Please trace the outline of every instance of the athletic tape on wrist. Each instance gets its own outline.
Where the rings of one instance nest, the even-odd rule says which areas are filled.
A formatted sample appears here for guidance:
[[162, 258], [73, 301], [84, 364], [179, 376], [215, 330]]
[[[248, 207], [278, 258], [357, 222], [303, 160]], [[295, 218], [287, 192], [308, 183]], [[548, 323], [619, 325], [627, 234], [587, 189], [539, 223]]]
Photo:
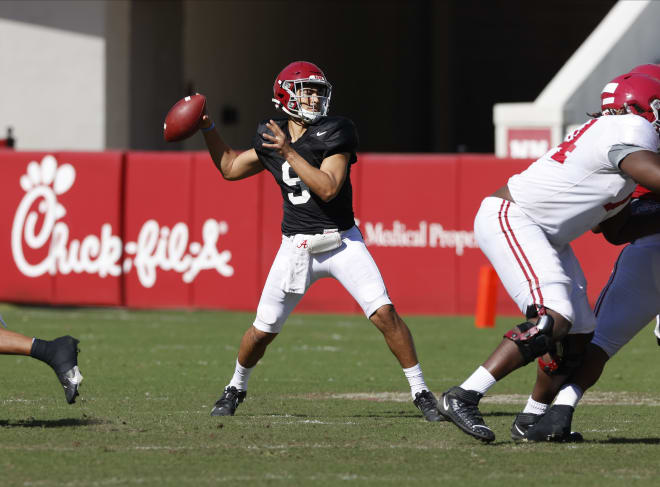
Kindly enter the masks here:
[[209, 127], [205, 128], [201, 127], [200, 129], [202, 132], [206, 132], [212, 130], [214, 127], [215, 129], [215, 124], [213, 121], [212, 123]]

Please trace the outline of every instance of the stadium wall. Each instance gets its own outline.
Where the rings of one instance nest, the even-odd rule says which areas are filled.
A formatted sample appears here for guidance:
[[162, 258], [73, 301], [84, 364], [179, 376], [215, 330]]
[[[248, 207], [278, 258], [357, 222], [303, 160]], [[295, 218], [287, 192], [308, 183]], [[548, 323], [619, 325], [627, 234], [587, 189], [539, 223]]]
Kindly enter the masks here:
[[[0, 301], [69, 305], [127, 306], [133, 308], [204, 308], [254, 310], [271, 263], [280, 243], [281, 194], [268, 173], [229, 184], [220, 177], [206, 152], [21, 152], [3, 151], [0, 156], [4, 176], [0, 182], [0, 258], [4, 272], [0, 285]], [[355, 214], [368, 247], [381, 270], [392, 299], [403, 314], [472, 314], [475, 308], [478, 272], [487, 262], [473, 240], [473, 220], [482, 199], [506, 182], [510, 175], [524, 168], [530, 162], [482, 155], [428, 155], [364, 153], [352, 170]], [[574, 247], [590, 283], [589, 296], [593, 302], [608, 276], [619, 249], [593, 234], [579, 238]], [[348, 294], [335, 280], [325, 279], [313, 285], [296, 310], [314, 312], [361, 312]], [[498, 296], [498, 313], [514, 314], [518, 312], [500, 285]]]

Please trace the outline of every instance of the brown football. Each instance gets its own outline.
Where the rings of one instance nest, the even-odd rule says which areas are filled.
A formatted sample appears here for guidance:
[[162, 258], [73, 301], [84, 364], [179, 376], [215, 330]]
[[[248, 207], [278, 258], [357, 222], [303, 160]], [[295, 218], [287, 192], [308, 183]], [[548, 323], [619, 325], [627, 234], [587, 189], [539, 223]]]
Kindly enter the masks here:
[[178, 101], [169, 111], [166, 116], [163, 129], [164, 133], [164, 139], [168, 142], [178, 141], [189, 137], [198, 130], [200, 121], [203, 114], [206, 102], [205, 96], [200, 94], [195, 94], [184, 98]]

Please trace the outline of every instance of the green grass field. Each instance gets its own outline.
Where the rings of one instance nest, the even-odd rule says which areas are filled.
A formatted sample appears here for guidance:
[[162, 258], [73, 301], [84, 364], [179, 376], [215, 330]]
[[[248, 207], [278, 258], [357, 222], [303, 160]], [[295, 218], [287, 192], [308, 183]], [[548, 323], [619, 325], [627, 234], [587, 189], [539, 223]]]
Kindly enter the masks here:
[[[585, 435], [582, 444], [515, 444], [509, 437], [510, 424], [530, 393], [535, 371], [531, 365], [498, 383], [482, 402], [483, 415], [498, 437], [488, 446], [470, 438], [448, 423], [426, 423], [411, 403], [404, 375], [376, 329], [362, 316], [294, 314], [251, 376], [249, 395], [233, 418], [212, 418], [208, 413], [233, 371], [239, 338], [252, 319], [250, 313], [166, 311], [130, 311], [118, 309], [56, 309], [0, 305], [0, 312], [12, 330], [49, 339], [68, 333], [81, 339], [79, 363], [85, 378], [77, 404], [67, 405], [54, 373], [44, 364], [27, 357], [0, 356], [3, 377], [0, 398], [0, 486], [200, 486], [227, 483], [242, 485], [435, 485], [451, 481], [461, 485], [510, 485], [534, 482], [544, 485], [657, 485], [660, 473], [657, 459], [660, 453], [660, 396], [656, 368], [660, 350], [648, 327], [611, 362], [599, 384], [586, 397], [575, 415], [574, 428]], [[476, 330], [470, 317], [407, 317], [428, 383], [436, 394], [462, 381], [483, 360], [517, 318], [501, 318], [494, 329]]]

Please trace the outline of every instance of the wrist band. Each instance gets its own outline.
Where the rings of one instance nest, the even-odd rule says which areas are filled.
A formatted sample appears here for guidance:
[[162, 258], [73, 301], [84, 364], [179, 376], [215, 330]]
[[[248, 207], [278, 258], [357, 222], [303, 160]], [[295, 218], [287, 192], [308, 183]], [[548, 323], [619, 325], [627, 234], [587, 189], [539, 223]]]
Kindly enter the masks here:
[[205, 128], [201, 128], [199, 129], [203, 132], [206, 132], [215, 128], [215, 124], [213, 121], [212, 123], [209, 127]]

